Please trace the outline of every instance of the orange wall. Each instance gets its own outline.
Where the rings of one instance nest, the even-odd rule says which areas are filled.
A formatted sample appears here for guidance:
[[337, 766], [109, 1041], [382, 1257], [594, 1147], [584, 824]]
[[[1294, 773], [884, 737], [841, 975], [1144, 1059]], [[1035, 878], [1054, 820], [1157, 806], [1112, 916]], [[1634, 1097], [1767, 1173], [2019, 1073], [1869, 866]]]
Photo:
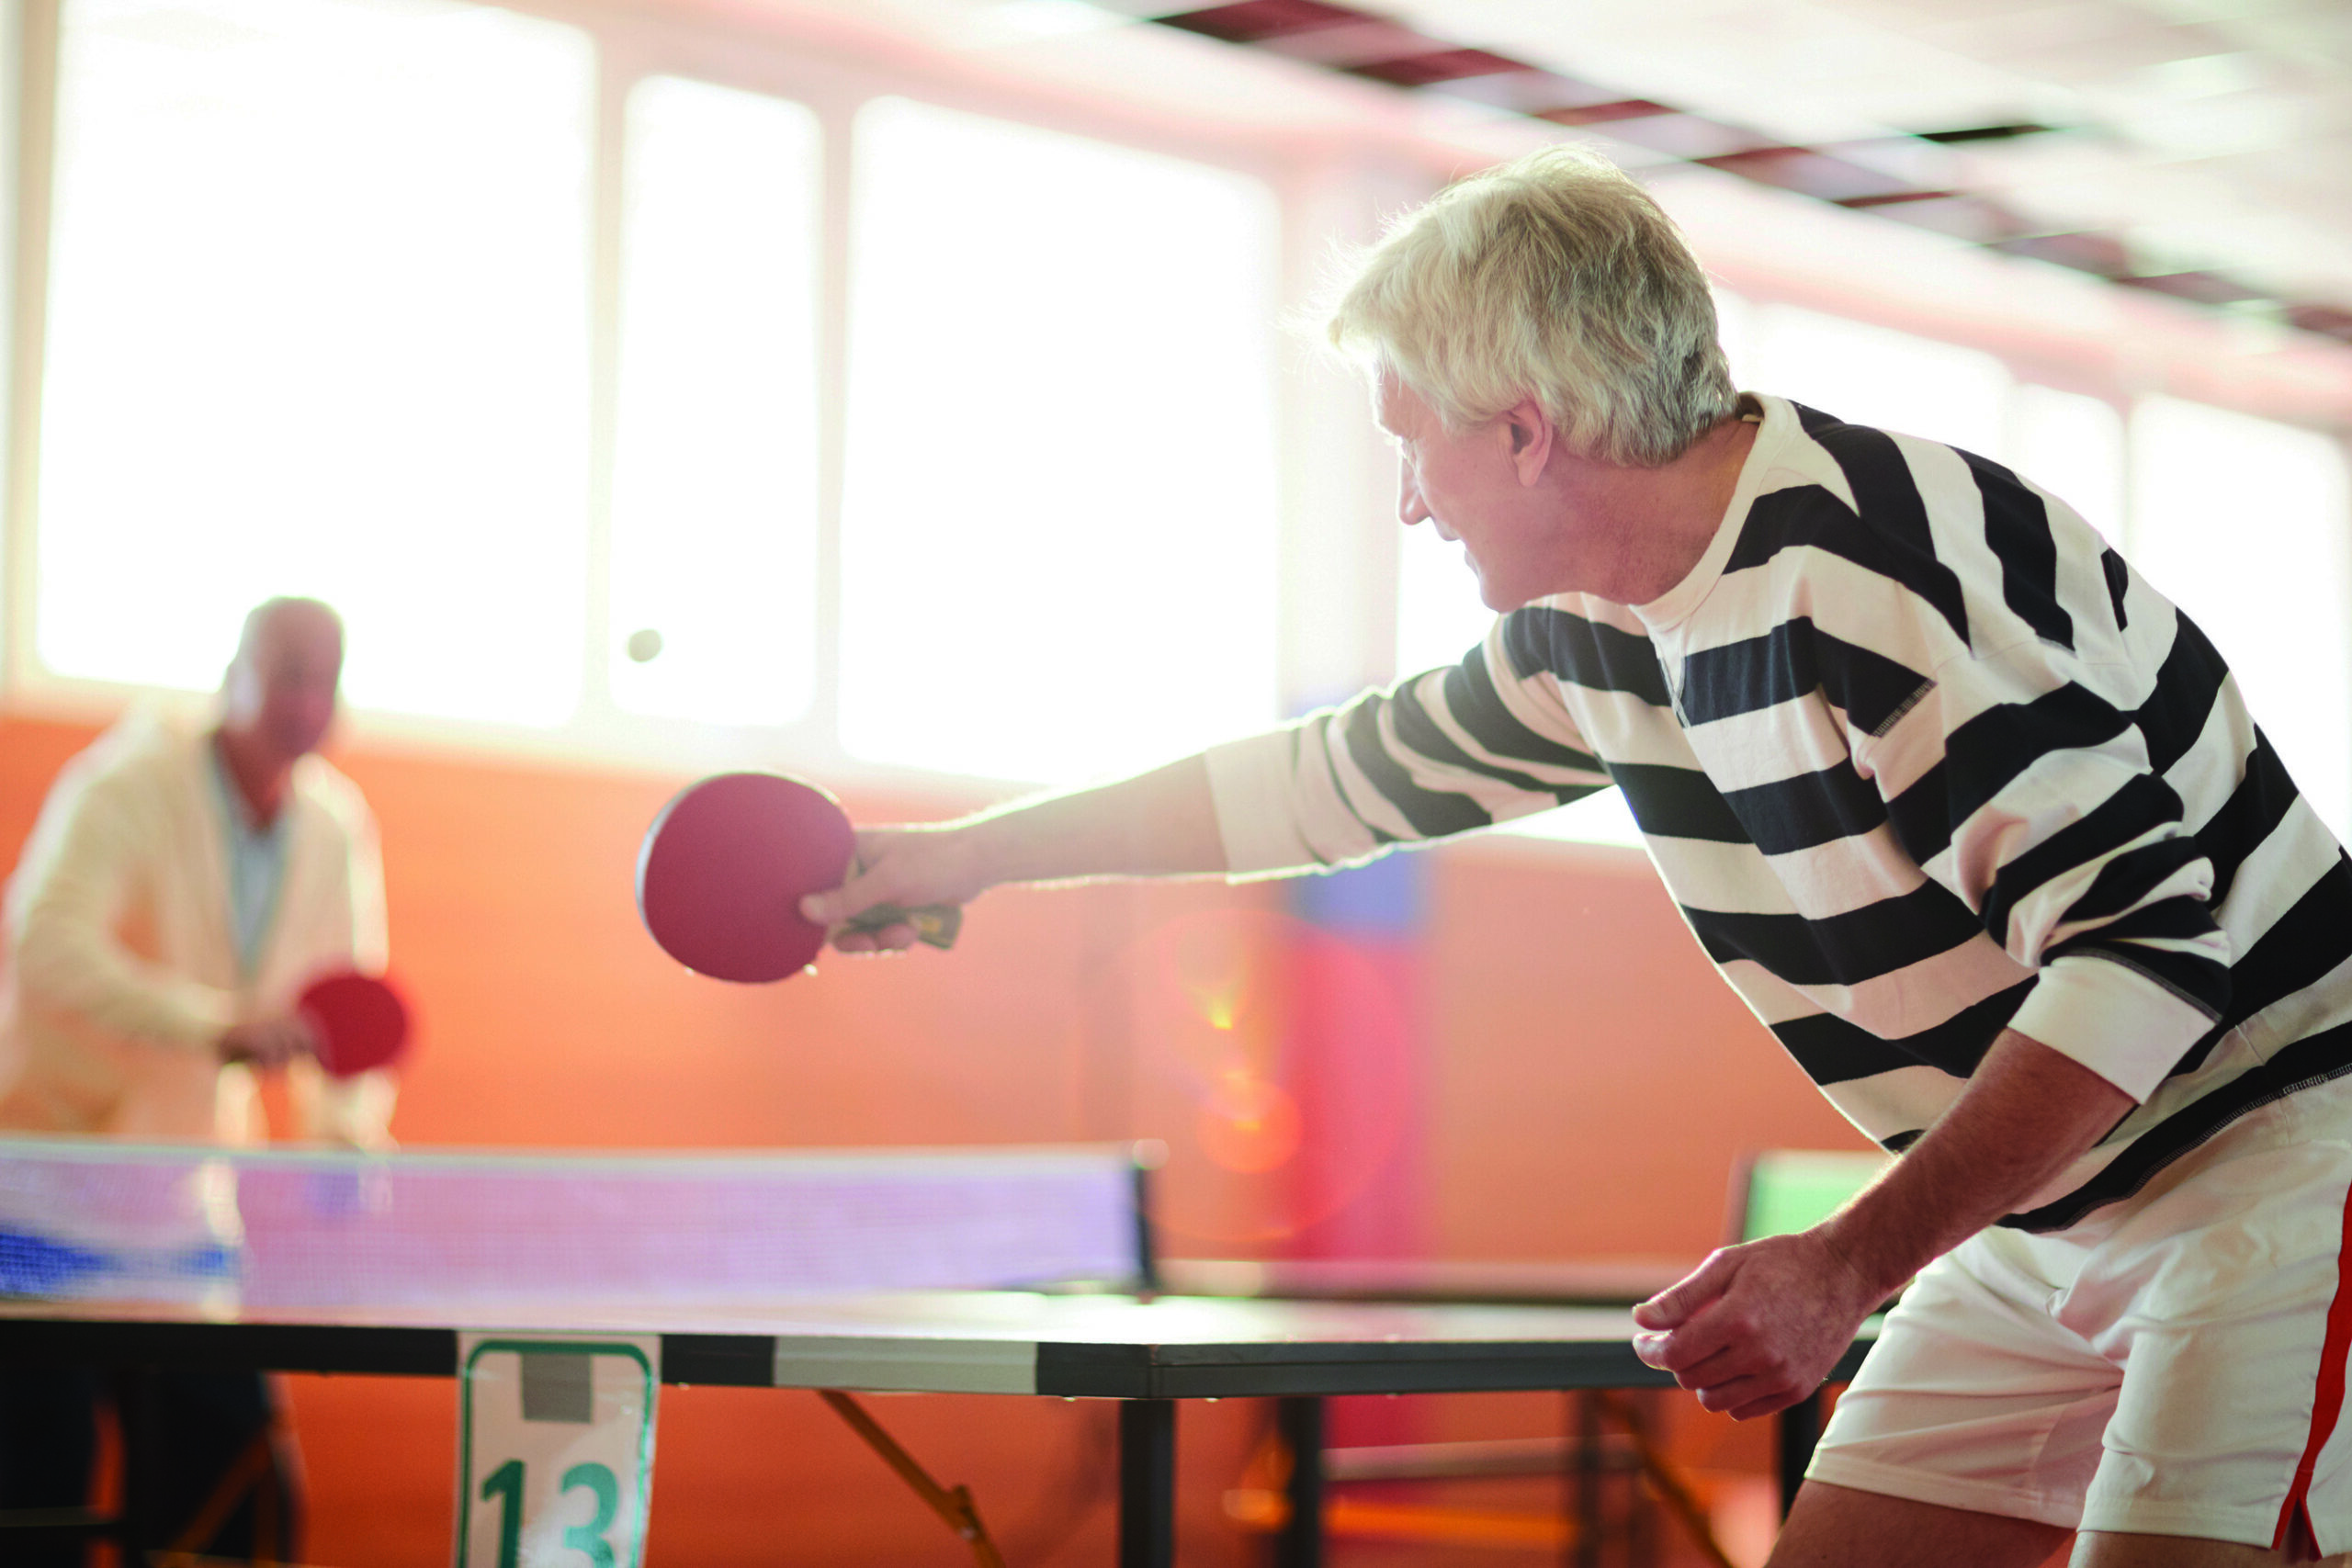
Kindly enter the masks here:
[[[422, 1021], [394, 1130], [409, 1145], [714, 1146], [1034, 1142], [1151, 1135], [1188, 1143], [1182, 1098], [1154, 1095], [1166, 1025], [1131, 979], [1152, 935], [1174, 922], [1263, 922], [1276, 892], [1205, 884], [994, 893], [976, 908], [955, 951], [889, 962], [829, 960], [817, 976], [760, 988], [707, 983], [666, 962], [639, 927], [630, 890], [641, 829], [682, 780], [367, 749], [338, 757], [370, 798], [383, 827], [395, 967]], [[1437, 1256], [1488, 1259], [1632, 1253], [1697, 1256], [1718, 1238], [1727, 1173], [1742, 1147], [1856, 1142], [1713, 976], [1638, 855], [1537, 846], [1459, 846], [1436, 852], [1422, 982], [1431, 1058], [1422, 1066], [1426, 1233]], [[665, 1391], [652, 1562], [957, 1562], [964, 1552], [811, 1398], [723, 1390]], [[292, 1393], [312, 1475], [312, 1560], [358, 1568], [443, 1561], [448, 1542], [455, 1396], [447, 1383], [299, 1378]], [[1102, 1409], [1028, 1401], [885, 1400], [884, 1416], [944, 1480], [972, 1482], [991, 1525], [1023, 1543], [1022, 1561], [1100, 1562], [1108, 1553], [1107, 1429]], [[1237, 1474], [1260, 1416], [1245, 1403], [1185, 1410], [1186, 1560], [1241, 1561], [1241, 1546], [1216, 1513], [1220, 1479]], [[0, 851], [13, 858], [57, 766], [92, 734], [87, 727], [0, 719]], [[1208, 1220], [1172, 1251], [1246, 1250], [1265, 1191], [1190, 1192], [1182, 1159], [1169, 1171], [1170, 1207]], [[922, 802], [851, 799], [860, 819], [925, 814]], [[1042, 1551], [1075, 1517], [1077, 1532], [1061, 1551]]]
[[1498, 845], [1442, 850], [1430, 933], [1435, 1087], [1432, 1173], [1436, 1244], [1443, 1254], [1472, 1258], [1630, 1254], [1698, 1257], [1723, 1238], [1730, 1176], [1741, 1153], [1763, 1147], [1864, 1147], [1862, 1136], [1835, 1112], [1706, 962], [1645, 858], [1634, 851], [1575, 846]]

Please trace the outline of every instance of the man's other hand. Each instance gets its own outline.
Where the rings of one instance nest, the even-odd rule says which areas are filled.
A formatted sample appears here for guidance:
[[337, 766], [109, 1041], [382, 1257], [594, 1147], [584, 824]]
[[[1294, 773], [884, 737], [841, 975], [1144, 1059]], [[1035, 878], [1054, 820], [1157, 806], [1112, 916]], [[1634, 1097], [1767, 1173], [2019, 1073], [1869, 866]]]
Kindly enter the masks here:
[[316, 1054], [317, 1038], [310, 1023], [299, 1014], [289, 1014], [235, 1024], [220, 1036], [215, 1047], [223, 1061], [244, 1063], [265, 1068], [278, 1068], [297, 1055]]
[[1674, 1374], [1679, 1384], [1695, 1393], [1702, 1407], [1745, 1420], [1775, 1414], [1818, 1389], [1862, 1322], [1884, 1300], [1819, 1233], [1810, 1231], [1719, 1249], [1687, 1279], [1635, 1307], [1634, 1352], [1645, 1364]]

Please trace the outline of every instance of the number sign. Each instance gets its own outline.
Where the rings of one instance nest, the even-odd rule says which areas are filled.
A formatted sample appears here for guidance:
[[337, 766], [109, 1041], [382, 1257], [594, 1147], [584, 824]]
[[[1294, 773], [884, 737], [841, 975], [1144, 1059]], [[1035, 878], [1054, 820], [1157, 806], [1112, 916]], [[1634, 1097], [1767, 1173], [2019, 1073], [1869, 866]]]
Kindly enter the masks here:
[[658, 1337], [516, 1337], [467, 1333], [460, 1337], [460, 1417], [457, 1568], [640, 1568], [650, 1499], [657, 1389]]

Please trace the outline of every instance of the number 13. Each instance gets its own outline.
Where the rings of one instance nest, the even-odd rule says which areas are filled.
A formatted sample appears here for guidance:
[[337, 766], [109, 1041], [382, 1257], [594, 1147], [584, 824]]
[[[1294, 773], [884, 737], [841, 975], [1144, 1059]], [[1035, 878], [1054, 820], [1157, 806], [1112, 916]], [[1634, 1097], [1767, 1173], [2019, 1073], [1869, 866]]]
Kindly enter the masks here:
[[[593, 1568], [615, 1568], [616, 1559], [604, 1532], [611, 1527], [619, 1506], [619, 1488], [613, 1472], [603, 1463], [582, 1462], [564, 1472], [560, 1489], [565, 1494], [583, 1487], [594, 1493], [596, 1514], [589, 1523], [566, 1528], [562, 1545], [586, 1554]], [[520, 1460], [510, 1460], [485, 1478], [480, 1495], [484, 1501], [499, 1500], [502, 1505], [497, 1568], [518, 1568], [526, 1467]]]

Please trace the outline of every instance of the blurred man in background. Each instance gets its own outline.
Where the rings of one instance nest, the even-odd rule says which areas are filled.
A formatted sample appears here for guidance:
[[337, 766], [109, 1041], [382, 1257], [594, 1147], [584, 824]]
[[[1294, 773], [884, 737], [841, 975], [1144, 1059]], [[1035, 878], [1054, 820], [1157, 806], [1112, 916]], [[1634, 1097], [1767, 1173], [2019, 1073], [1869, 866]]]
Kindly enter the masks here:
[[[356, 786], [316, 753], [335, 716], [344, 644], [340, 617], [316, 600], [280, 597], [251, 612], [221, 688], [217, 723], [206, 728], [135, 712], [68, 762], [53, 785], [6, 892], [0, 1018], [0, 1131], [252, 1144], [264, 1135], [256, 1072], [283, 1070], [297, 1137], [365, 1147], [386, 1146], [394, 1085], [384, 1073], [331, 1081], [319, 1071], [295, 1001], [307, 982], [334, 971], [382, 971], [387, 947], [377, 826]], [[125, 1452], [149, 1516], [177, 1548], [239, 1559], [294, 1556], [295, 1473], [266, 1382], [254, 1371], [161, 1371], [136, 1392], [146, 1439]], [[90, 1498], [98, 1407], [116, 1393], [99, 1369], [0, 1367], [0, 1508], [76, 1508]], [[80, 1563], [78, 1546], [40, 1561]]]

